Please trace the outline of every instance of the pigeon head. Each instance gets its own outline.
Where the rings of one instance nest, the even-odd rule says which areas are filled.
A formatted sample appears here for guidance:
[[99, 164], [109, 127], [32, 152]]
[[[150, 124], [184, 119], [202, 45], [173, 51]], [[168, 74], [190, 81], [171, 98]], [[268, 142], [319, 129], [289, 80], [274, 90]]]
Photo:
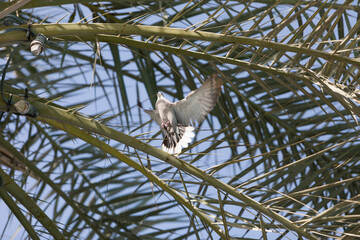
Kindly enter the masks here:
[[164, 97], [162, 92], [158, 92], [157, 95], [158, 100], [159, 99], [164, 98]]

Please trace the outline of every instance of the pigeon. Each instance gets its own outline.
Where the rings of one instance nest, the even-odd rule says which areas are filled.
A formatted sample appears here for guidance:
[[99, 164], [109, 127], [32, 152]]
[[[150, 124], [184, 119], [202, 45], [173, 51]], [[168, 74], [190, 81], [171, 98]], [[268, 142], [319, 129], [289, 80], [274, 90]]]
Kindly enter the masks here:
[[161, 128], [164, 138], [162, 145], [162, 150], [171, 154], [180, 154], [182, 148], [187, 148], [192, 139], [195, 135], [194, 133], [195, 127], [194, 129], [195, 122], [201, 123], [205, 117], [214, 107], [221, 93], [222, 81], [214, 74], [203, 83], [201, 87], [191, 92], [183, 99], [173, 103], [166, 99], [162, 93], [158, 92], [155, 106], [155, 110], [143, 110], [152, 117]]

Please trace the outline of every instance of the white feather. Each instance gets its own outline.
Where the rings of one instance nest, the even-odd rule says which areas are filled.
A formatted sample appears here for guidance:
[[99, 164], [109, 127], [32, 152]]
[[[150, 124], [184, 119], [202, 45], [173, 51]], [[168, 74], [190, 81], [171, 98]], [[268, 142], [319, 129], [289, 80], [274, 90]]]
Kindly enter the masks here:
[[194, 131], [194, 127], [186, 127], [185, 130], [185, 132], [182, 138], [179, 142], [178, 145], [182, 146], [183, 148], [187, 148], [189, 143], [193, 140], [191, 139], [196, 135], [192, 132]]
[[189, 143], [191, 143], [192, 139], [195, 135], [194, 132], [195, 128], [191, 126], [189, 126], [185, 128], [185, 131], [182, 137], [176, 145], [175, 147], [169, 148], [162, 144], [162, 150], [168, 152], [168, 153], [177, 155], [181, 153], [182, 148], [185, 148], [189, 146]]

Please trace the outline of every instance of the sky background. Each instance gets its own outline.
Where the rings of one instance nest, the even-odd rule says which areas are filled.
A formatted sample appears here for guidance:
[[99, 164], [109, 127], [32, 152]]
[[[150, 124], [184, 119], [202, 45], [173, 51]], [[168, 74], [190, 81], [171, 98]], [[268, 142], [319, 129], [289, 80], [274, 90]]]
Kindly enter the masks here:
[[[315, 84], [307, 85], [297, 78], [288, 77], [285, 73], [297, 73], [301, 77], [311, 75], [300, 68], [312, 62], [310, 55], [287, 52], [259, 46], [239, 45], [231, 54], [232, 44], [211, 47], [211, 42], [196, 40], [190, 42], [164, 37], [158, 41], [165, 44], [178, 46], [195, 51], [207, 49], [209, 53], [224, 57], [229, 52], [229, 58], [279, 71], [279, 75], [256, 69], [172, 55], [175, 64], [171, 65], [170, 55], [162, 52], [146, 51], [123, 45], [111, 48], [107, 43], [50, 41], [58, 48], [64, 49], [67, 54], [48, 48], [38, 57], [31, 54], [25, 46], [19, 57], [14, 59], [7, 75], [6, 83], [19, 89], [29, 88], [30, 93], [49, 99], [54, 99], [55, 103], [99, 120], [112, 128], [135, 137], [159, 149], [163, 138], [159, 133], [159, 126], [136, 106], [139, 101], [144, 108], [152, 108], [158, 90], [163, 91], [169, 100], [175, 101], [187, 94], [214, 72], [223, 73], [224, 89], [218, 105], [205, 121], [197, 127], [197, 135], [192, 144], [199, 144], [179, 157], [204, 171], [231, 160], [239, 161], [229, 165], [214, 173], [215, 177], [226, 183], [231, 184], [258, 201], [263, 201], [293, 191], [333, 182], [331, 173], [337, 174], [332, 165], [354, 160], [356, 165], [356, 155], [349, 157], [352, 153], [347, 147], [356, 146], [350, 141], [338, 155], [329, 150], [323, 156], [309, 157], [310, 161], [276, 172], [277, 168], [305, 158], [344, 139], [344, 135], [359, 131], [355, 120], [338, 101], [328, 95], [323, 99], [322, 89]], [[90, 189], [88, 198], [81, 194], [75, 198], [86, 206], [95, 202], [100, 212], [91, 211], [95, 218], [101, 218], [108, 210], [114, 216], [120, 216], [134, 206], [145, 206], [149, 209], [139, 210], [134, 217], [144, 217], [143, 227], [148, 226], [164, 229], [188, 226], [191, 219], [173, 198], [119, 160], [106, 155], [101, 151], [76, 138], [42, 123], [19, 117], [21, 128], [8, 124], [3, 132], [5, 136], [10, 135], [16, 130], [21, 131], [11, 142], [32, 161], [40, 160], [39, 166], [46, 171], [56, 164], [51, 176], [70, 195], [77, 191], [85, 192]], [[207, 13], [191, 16], [172, 23], [171, 27], [196, 29], [219, 32], [223, 30], [230, 35], [249, 37], [253, 39], [265, 39], [273, 33], [270, 41], [283, 42], [297, 46], [305, 41], [310, 45], [312, 35], [317, 23], [327, 16], [332, 16], [338, 8], [318, 11], [316, 7], [310, 8], [299, 18], [294, 18], [289, 26], [280, 28], [287, 14], [297, 14], [302, 8], [295, 9], [290, 5], [280, 5], [262, 18], [261, 14], [270, 9], [267, 5], [255, 3], [246, 11], [242, 12], [244, 5], [231, 1], [225, 7], [211, 1], [206, 4], [197, 6], [200, 12], [206, 7]], [[144, 165], [151, 163], [151, 169], [172, 187], [186, 196], [182, 180], [188, 181], [187, 190], [194, 196], [205, 196], [203, 203], [197, 202], [203, 211], [213, 216], [219, 212], [209, 202], [218, 200], [218, 192], [214, 187], [201, 185], [199, 179], [183, 174], [161, 161], [120, 143], [97, 135], [99, 140], [108, 143]], [[50, 7], [25, 10], [30, 16], [41, 16], [35, 23], [46, 19], [50, 23], [87, 22], [93, 17], [88, 7], [75, 8], [71, 4], [58, 7]], [[72, 209], [42, 184], [37, 184], [34, 179], [28, 178], [22, 187], [39, 200], [49, 216], [61, 208], [66, 212], [58, 219], [60, 227], [71, 220]], [[231, 230], [232, 236], [259, 238], [262, 234], [260, 229], [245, 230], [241, 224], [250, 228], [254, 219], [258, 220], [257, 212], [242, 205], [235, 199], [222, 193], [221, 198], [237, 204], [228, 204], [223, 208], [233, 215], [234, 226]], [[138, 23], [162, 26], [170, 22], [166, 15], [172, 16], [189, 3], [185, 2], [172, 8], [167, 5], [158, 9], [147, 9], [149, 14], [135, 19], [136, 12], [148, 7], [142, 4], [126, 10], [106, 9], [120, 18], [130, 17], [129, 24]], [[312, 213], [312, 202], [305, 199], [303, 203], [292, 203], [278, 211], [294, 220]], [[326, 44], [326, 52], [336, 48], [341, 32], [337, 26], [327, 39], [315, 38], [310, 48], [317, 49]], [[52, 148], [50, 143], [43, 144], [36, 136], [36, 123], [62, 146], [68, 159]], [[5, 216], [0, 222], [0, 227], [8, 223], [4, 237], [14, 236], [19, 225], [15, 219], [8, 221]], [[327, 60], [317, 57], [310, 69], [314, 71], [313, 80], [325, 73], [320, 70]], [[318, 194], [325, 205], [317, 212], [333, 205], [328, 199], [332, 195], [331, 191]], [[116, 70], [123, 73], [127, 96], [121, 93]], [[343, 22], [355, 24], [357, 12], [353, 11], [343, 17]], [[147, 216], [158, 209], [162, 210], [160, 217], [169, 218], [167, 224], [157, 223], [159, 216]], [[146, 83], [155, 79], [157, 89], [148, 90]], [[70, 52], [80, 50], [83, 59], [71, 57]], [[202, 158], [198, 157], [214, 144], [219, 144]], [[114, 63], [114, 51], [118, 51], [121, 64]], [[21, 186], [22, 174], [15, 171], [15, 177]], [[145, 200], [139, 200], [133, 196], [139, 194], [150, 197]], [[20, 230], [13, 239], [22, 239], [24, 233]], [[4, 204], [0, 203], [0, 212], [9, 212]], [[4, 65], [8, 53], [3, 53], [0, 64]], [[115, 203], [106, 207], [101, 205], [103, 200]], [[312, 15], [316, 16], [309, 25], [304, 24]], [[291, 231], [285, 236], [291, 239], [297, 238]], [[281, 235], [275, 229], [268, 237]], [[229, 131], [215, 135], [233, 124]], [[127, 99], [130, 110], [123, 111]], [[138, 41], [152, 38], [135, 36]], [[85, 175], [91, 179], [91, 185], [84, 180]], [[235, 140], [227, 141], [233, 131]], [[115, 202], [121, 196], [128, 201]], [[338, 67], [330, 61], [329, 69]], [[345, 24], [344, 30], [346, 35], [350, 27]], [[206, 237], [207, 232], [203, 230], [199, 234]], [[26, 149], [27, 143], [32, 143], [31, 149]], [[186, 233], [186, 227], [176, 233]], [[173, 83], [178, 76], [180, 85]], [[234, 102], [232, 108], [224, 103]], [[271, 219], [264, 218], [267, 223], [273, 223]], [[21, 71], [12, 71], [21, 65]], [[151, 232], [155, 230], [149, 227], [145, 232]], [[354, 58], [355, 50], [348, 55]], [[252, 181], [257, 177], [264, 177], [256, 181]], [[87, 234], [86, 226], [82, 237]], [[209, 23], [201, 24], [209, 18]], [[102, 194], [96, 195], [95, 190]]]

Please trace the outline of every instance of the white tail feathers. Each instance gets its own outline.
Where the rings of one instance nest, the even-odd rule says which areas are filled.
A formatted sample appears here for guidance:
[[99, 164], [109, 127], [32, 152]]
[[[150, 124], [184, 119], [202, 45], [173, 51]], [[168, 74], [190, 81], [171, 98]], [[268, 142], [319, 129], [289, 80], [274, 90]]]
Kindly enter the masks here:
[[178, 154], [181, 152], [182, 148], [186, 148], [192, 140], [192, 139], [195, 135], [194, 132], [195, 128], [191, 126], [186, 126], [178, 123], [176, 133], [171, 134], [166, 134], [164, 140], [162, 144], [162, 150], [167, 152], [171, 154]]

